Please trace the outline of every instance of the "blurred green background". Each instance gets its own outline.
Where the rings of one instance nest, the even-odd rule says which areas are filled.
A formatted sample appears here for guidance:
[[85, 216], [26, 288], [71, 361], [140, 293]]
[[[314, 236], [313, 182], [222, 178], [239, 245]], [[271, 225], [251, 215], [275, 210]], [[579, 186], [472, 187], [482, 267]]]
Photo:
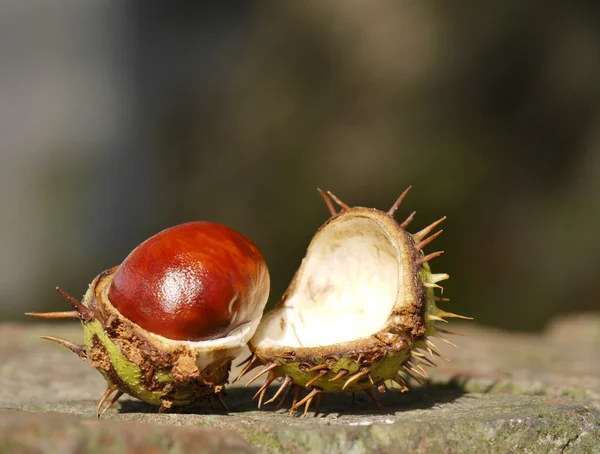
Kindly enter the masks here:
[[401, 219], [417, 209], [414, 231], [447, 214], [443, 235], [428, 250], [444, 249], [446, 254], [432, 263], [434, 271], [451, 273], [444, 295], [453, 298], [447, 309], [474, 316], [481, 323], [509, 329], [539, 330], [556, 314], [600, 309], [600, 3], [596, 1], [509, 1], [503, 2], [381, 1], [222, 2], [161, 2], [4, 0], [0, 5], [0, 246], [0, 320], [23, 320], [24, 310], [67, 310], [66, 304], [53, 290], [56, 285], [80, 296], [97, 273], [119, 263], [141, 241], [165, 227], [194, 219], [222, 222], [250, 237], [263, 251], [273, 276], [271, 306], [285, 290], [315, 230], [329, 215], [315, 188], [330, 189], [348, 204], [387, 209], [409, 184], [414, 187], [397, 216]]

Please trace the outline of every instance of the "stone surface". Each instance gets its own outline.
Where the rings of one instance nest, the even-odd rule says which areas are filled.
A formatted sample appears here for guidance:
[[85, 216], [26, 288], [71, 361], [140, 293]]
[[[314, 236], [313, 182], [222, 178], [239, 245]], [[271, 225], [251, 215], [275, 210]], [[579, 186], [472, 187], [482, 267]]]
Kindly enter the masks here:
[[459, 349], [437, 342], [451, 362], [437, 361], [438, 367], [429, 371], [431, 377], [424, 389], [415, 384], [412, 391], [403, 394], [392, 390], [378, 396], [385, 407], [379, 411], [364, 394], [356, 395], [356, 403], [346, 394], [325, 396], [318, 417], [289, 416], [286, 410], [273, 411], [271, 404], [258, 411], [252, 399], [257, 387], [230, 386], [226, 400], [231, 412], [214, 411], [204, 403], [198, 403], [178, 413], [156, 414], [156, 409], [135, 400], [123, 398], [100, 420], [95, 419], [95, 407], [105, 388], [103, 377], [63, 347], [37, 338], [44, 334], [80, 341], [82, 336], [78, 324], [51, 323], [30, 325], [4, 324], [0, 329], [0, 453], [157, 452], [267, 452], [271, 453], [460, 452], [600, 453], [600, 315], [585, 314], [561, 319], [550, 325], [545, 334], [511, 334], [480, 327], [474, 324], [455, 325], [448, 328], [463, 332], [466, 337], [452, 337]]

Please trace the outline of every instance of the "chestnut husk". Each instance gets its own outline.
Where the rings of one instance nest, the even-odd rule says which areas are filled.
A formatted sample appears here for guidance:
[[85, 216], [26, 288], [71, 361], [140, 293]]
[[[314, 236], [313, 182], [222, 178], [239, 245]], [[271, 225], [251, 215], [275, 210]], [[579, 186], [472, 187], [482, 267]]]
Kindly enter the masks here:
[[[275, 309], [265, 315], [249, 344], [252, 354], [237, 380], [254, 368], [263, 367], [248, 383], [266, 374], [266, 380], [256, 394], [260, 408], [270, 384], [277, 379], [283, 379], [279, 388], [265, 405], [280, 397], [278, 408], [283, 404], [292, 388], [294, 395], [290, 413], [305, 404], [304, 415], [308, 412], [312, 402], [316, 401], [315, 414], [319, 411], [321, 399], [325, 393], [365, 391], [374, 402], [380, 405], [372, 390], [383, 392], [389, 387], [398, 386], [399, 390], [406, 391], [409, 376], [420, 382], [428, 376], [423, 366], [432, 365], [436, 357], [445, 358], [432, 340], [434, 336], [448, 342], [441, 334], [457, 334], [435, 326], [436, 321], [445, 321], [445, 317], [470, 318], [444, 311], [436, 306], [436, 301], [446, 301], [434, 295], [434, 288], [441, 288], [436, 282], [449, 278], [447, 274], [433, 274], [428, 262], [443, 252], [424, 255], [423, 248], [442, 232], [427, 236], [445, 217], [414, 234], [405, 230], [414, 217], [414, 212], [401, 225], [395, 221], [394, 215], [410, 187], [398, 199], [389, 211], [385, 212], [370, 208], [348, 206], [331, 193], [327, 193], [341, 208], [339, 213], [325, 193], [320, 191], [332, 216], [318, 229], [308, 248], [307, 254], [282, 298]], [[287, 314], [296, 310], [291, 302], [298, 289], [301, 278], [308, 268], [308, 259], [323, 260], [321, 249], [311, 257], [312, 248], [335, 228], [362, 236], [381, 235], [389, 242], [389, 249], [396, 251], [398, 268], [397, 294], [385, 323], [372, 334], [330, 344], [307, 346], [290, 345], [286, 332], [292, 332], [299, 339], [292, 315]], [[377, 310], [378, 301], [371, 301], [369, 310]], [[279, 335], [282, 340], [280, 345], [272, 343]], [[345, 330], [351, 334], [354, 326], [345, 326]], [[320, 271], [324, 273], [331, 272], [325, 265]], [[318, 336], [320, 332], [317, 327], [313, 332]], [[309, 392], [302, 397], [303, 390]]]
[[[222, 338], [202, 341], [173, 340], [150, 332], [123, 316], [111, 304], [108, 293], [113, 277], [120, 266], [116, 266], [98, 275], [91, 283], [81, 303], [59, 289], [60, 293], [71, 302], [76, 311], [71, 312], [42, 314], [34, 313], [28, 314], [44, 318], [79, 318], [83, 327], [85, 345], [78, 345], [62, 339], [45, 336], [45, 338], [60, 343], [74, 352], [82, 359], [87, 361], [102, 374], [107, 383], [107, 389], [97, 408], [97, 416], [110, 408], [124, 393], [150, 404], [160, 406], [159, 413], [171, 407], [188, 405], [197, 400], [214, 397], [227, 412], [228, 410], [222, 398], [232, 362], [241, 352], [258, 325], [259, 318], [236, 328]], [[113, 393], [113, 398], [104, 406]]]

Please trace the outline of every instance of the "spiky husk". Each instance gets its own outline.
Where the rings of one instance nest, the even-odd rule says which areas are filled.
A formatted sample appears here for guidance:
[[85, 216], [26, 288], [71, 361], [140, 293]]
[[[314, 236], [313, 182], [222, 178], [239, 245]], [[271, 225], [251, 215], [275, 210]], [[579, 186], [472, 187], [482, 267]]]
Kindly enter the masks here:
[[238, 356], [258, 324], [258, 320], [238, 328], [226, 338], [199, 342], [171, 340], [149, 332], [124, 317], [113, 307], [108, 298], [108, 290], [118, 266], [98, 275], [90, 285], [81, 303], [61, 292], [77, 309], [72, 313], [30, 314], [44, 318], [80, 318], [84, 333], [84, 345], [80, 346], [61, 339], [46, 337], [67, 347], [85, 359], [105, 377], [108, 387], [98, 406], [98, 415], [110, 396], [116, 393], [102, 412], [106, 411], [121, 395], [127, 394], [150, 404], [160, 406], [159, 412], [171, 407], [187, 405], [199, 399], [215, 396], [218, 402], [226, 409], [221, 394], [227, 381], [232, 360]]
[[[277, 307], [263, 318], [255, 335], [250, 341], [249, 346], [253, 354], [238, 379], [253, 369], [262, 365], [262, 369], [248, 383], [267, 373], [267, 380], [257, 393], [260, 408], [270, 382], [283, 377], [281, 386], [267, 403], [272, 402], [281, 395], [280, 407], [291, 388], [295, 389], [291, 411], [305, 404], [305, 415], [315, 397], [318, 405], [323, 393], [364, 391], [379, 405], [373, 393], [372, 388], [384, 393], [388, 385], [395, 381], [401, 391], [407, 390], [406, 380], [409, 376], [420, 382], [427, 375], [423, 365], [435, 365], [424, 353], [429, 353], [431, 357], [443, 357], [432, 339], [445, 331], [435, 325], [436, 321], [445, 321], [444, 317], [468, 318], [443, 311], [437, 307], [434, 288], [442, 288], [436, 283], [448, 278], [448, 274], [432, 274], [428, 262], [443, 252], [424, 255], [423, 249], [441, 232], [426, 237], [445, 217], [413, 235], [405, 230], [414, 217], [414, 212], [400, 225], [394, 219], [394, 214], [408, 190], [406, 190], [388, 212], [360, 207], [351, 208], [329, 193], [342, 209], [338, 214], [328, 197], [321, 191], [332, 216], [318, 231], [309, 245], [307, 255]], [[269, 325], [279, 323], [283, 333], [285, 321], [283, 313], [286, 303], [296, 291], [300, 276], [304, 271], [312, 247], [328, 228], [354, 218], [365, 218], [377, 224], [389, 240], [393, 250], [397, 252], [400, 275], [396, 300], [386, 322], [376, 333], [350, 341], [321, 346], [305, 347], [277, 345], [264, 341]], [[309, 390], [308, 394], [300, 400], [302, 390]]]

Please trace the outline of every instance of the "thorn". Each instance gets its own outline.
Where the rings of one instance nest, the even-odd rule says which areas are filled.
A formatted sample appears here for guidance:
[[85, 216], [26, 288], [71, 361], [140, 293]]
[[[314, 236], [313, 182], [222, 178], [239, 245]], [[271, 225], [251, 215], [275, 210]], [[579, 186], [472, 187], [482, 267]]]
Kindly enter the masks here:
[[216, 410], [214, 405], [212, 401], [212, 396], [210, 395], [208, 395], [207, 399], [206, 399], [210, 407], [212, 412], [214, 413]]
[[448, 321], [436, 315], [430, 314], [428, 314], [427, 317], [428, 321], [440, 321], [446, 323], [448, 323]]
[[292, 406], [290, 409], [289, 414], [291, 415], [296, 407], [302, 388], [298, 385], [294, 385], [294, 394], [293, 399]]
[[[262, 392], [265, 391], [268, 387], [276, 378], [272, 371], [270, 371], [267, 377], [267, 378], [263, 384], [258, 390], [253, 397], [252, 400], [255, 400], [258, 395]], [[260, 404], [259, 407], [260, 409]]]
[[256, 375], [250, 380], [247, 382], [245, 386], [247, 386], [253, 382], [258, 378], [264, 374], [279, 366], [279, 363], [275, 362], [270, 362]]
[[220, 392], [218, 393], [216, 393], [217, 400], [226, 413], [230, 413], [230, 411], [225, 402], [222, 396], [222, 393]]
[[439, 328], [437, 328], [437, 331], [446, 334], [451, 335], [462, 336], [460, 337], [464, 336], [464, 334], [457, 332], [447, 330]]
[[305, 408], [303, 413], [303, 417], [306, 417], [307, 414], [311, 404], [314, 397], [315, 396], [311, 397], [306, 401]]
[[419, 358], [420, 361], [424, 361], [433, 367], [436, 367], [436, 364], [431, 361], [427, 356], [421, 353], [415, 352], [417, 351], [412, 351], [411, 354], [412, 355]]
[[421, 371], [425, 378], [428, 378], [428, 375], [426, 370], [422, 367], [420, 363], [417, 364], [416, 363], [414, 367]]
[[410, 370], [416, 374], [424, 378], [428, 378], [428, 376], [427, 374], [422, 372], [418, 369], [415, 367], [411, 366], [407, 367], [405, 365], [405, 369], [409, 369]]
[[323, 190], [319, 188], [317, 188], [317, 189], [324, 200], [332, 216], [336, 216], [338, 214], [331, 200]]
[[251, 370], [256, 367], [258, 367], [258, 364], [254, 364], [258, 361], [258, 357], [255, 355], [253, 355], [250, 361], [244, 368], [233, 382], [234, 383], [238, 381], [246, 374]]
[[435, 363], [430, 359], [426, 357], [425, 356], [422, 360], [429, 364], [432, 367], [437, 367], [436, 363]]
[[262, 388], [261, 386], [261, 390], [258, 405], [258, 409], [260, 409], [261, 408], [263, 399], [265, 394], [267, 390], [267, 387], [264, 387], [264, 384]]
[[365, 392], [369, 397], [377, 406], [377, 407], [381, 409], [383, 407], [373, 392], [374, 391], [370, 388], [364, 390]]
[[418, 251], [421, 250], [429, 244], [443, 232], [443, 230], [439, 230], [439, 231], [427, 238], [423, 240], [416, 244], [415, 243], [414, 249]]
[[458, 346], [449, 340], [439, 335], [437, 337], [441, 340], [447, 344], [452, 346], [458, 348]]
[[319, 411], [323, 396], [323, 393], [320, 393], [316, 395], [315, 411], [314, 415], [317, 416], [319, 412]]
[[281, 385], [272, 398], [265, 402], [265, 406], [266, 405], [274, 401], [280, 394], [282, 392], [292, 383], [292, 379], [288, 376], [286, 375]]
[[426, 236], [436, 227], [442, 222], [446, 220], [446, 216], [444, 216], [418, 232], [412, 235], [417, 241], [421, 241]]
[[409, 369], [405, 367], [403, 370], [404, 372], [416, 381], [422, 386], [425, 386], [425, 383], [422, 378], [412, 373]]
[[252, 354], [250, 356], [238, 364], [236, 367], [239, 367], [249, 362], [249, 361], [256, 355]]
[[274, 381], [276, 377], [274, 373], [271, 370], [266, 380], [262, 386], [256, 393], [251, 400], [255, 400], [257, 396], [261, 395], [260, 396], [258, 404], [258, 408], [260, 409], [261, 408], [263, 399], [266, 392], [270, 384]]
[[397, 375], [391, 379], [393, 381], [399, 385], [400, 385], [401, 388], [398, 390], [401, 392], [405, 392], [409, 389], [406, 383], [403, 378], [399, 375]]
[[432, 354], [444, 360], [445, 361], [450, 362], [450, 359], [438, 352], [434, 351], [433, 350]]
[[[312, 388], [310, 392], [302, 399], [296, 403], [292, 406], [291, 411], [293, 411], [297, 408], [312, 400], [316, 395], [323, 392], [320, 388]], [[304, 413], [305, 415], [307, 411], [307, 408]]]
[[443, 251], [439, 251], [432, 253], [419, 258], [416, 261], [417, 265], [421, 265], [426, 262], [443, 254], [445, 252]]
[[101, 413], [102, 415], [111, 408], [114, 403], [124, 394], [122, 391], [118, 391]]
[[349, 371], [345, 369], [340, 369], [336, 375], [332, 378], [327, 381], [329, 382], [333, 382], [344, 376], [349, 373]]
[[471, 317], [463, 316], [461, 315], [448, 312], [438, 309], [436, 312], [437, 315], [444, 317], [452, 318], [456, 318], [468, 320], [473, 320], [473, 318]]
[[252, 400], [254, 400], [260, 395], [258, 406], [259, 410], [261, 407], [263, 398], [266, 391], [270, 382], [267, 381], [258, 390], [253, 397]]
[[307, 372], [313, 372], [319, 370], [325, 369], [328, 368], [327, 364], [323, 363], [324, 364], [320, 364], [309, 369], [308, 370]]
[[56, 286], [56, 291], [73, 306], [76, 311], [84, 318], [87, 320], [91, 320], [93, 318], [94, 314], [92, 310], [85, 306], [78, 300], [60, 288]]
[[393, 217], [407, 194], [412, 187], [413, 186], [409, 186], [398, 198], [391, 208], [388, 210], [387, 214]]
[[370, 373], [368, 374], [368, 378], [372, 385], [375, 385], [375, 383]]
[[40, 336], [40, 338], [52, 341], [64, 346], [76, 354], [83, 360], [87, 359], [86, 349], [84, 345], [79, 345], [67, 340], [56, 337], [50, 336]]
[[[290, 392], [293, 387], [294, 386], [287, 386], [283, 395], [280, 401], [276, 407], [275, 409], [278, 410], [282, 405], [285, 401]], [[290, 382], [291, 384], [292, 379], [288, 376], [286, 376], [286, 378], [290, 378]]]
[[342, 388], [342, 390], [345, 390], [346, 387], [352, 383], [358, 380], [365, 375], [369, 374], [368, 373], [368, 370], [364, 370], [355, 374], [346, 381]]
[[103, 395], [97, 407], [97, 418], [99, 418], [101, 413], [99, 412], [106, 401], [112, 394], [115, 390], [116, 389], [109, 386]]
[[403, 230], [407, 230], [405, 229], [411, 224], [415, 217], [416, 213], [416, 211], [413, 211], [405, 220], [400, 226]]
[[431, 348], [434, 352], [441, 353], [439, 349], [435, 343], [434, 343], [430, 340], [429, 339], [425, 339], [425, 342], [427, 346]]
[[423, 286], [427, 288], [437, 288], [442, 290], [443, 293], [443, 287], [437, 284], [429, 282], [423, 282]]
[[167, 408], [163, 405], [165, 404], [161, 404], [161, 406], [159, 408], [157, 413], [160, 414], [162, 414], [166, 409]]
[[450, 298], [440, 297], [436, 297], [438, 296], [434, 297], [434, 300], [440, 302], [449, 302], [450, 300]]
[[446, 273], [440, 273], [436, 274], [431, 274], [429, 278], [429, 282], [432, 283], [436, 284], [437, 283], [448, 279], [451, 277]]
[[336, 196], [330, 191], [327, 191], [327, 194], [344, 210], [349, 210], [350, 208], [348, 205], [343, 202]]
[[59, 319], [64, 318], [81, 320], [81, 316], [79, 312], [75, 311], [65, 311], [61, 312], [46, 312], [48, 313], [28, 312], [24, 315], [40, 318], [47, 319]]
[[313, 384], [313, 383], [329, 373], [329, 371], [327, 370], [322, 370], [304, 385], [306, 386], [304, 387], [308, 387]]

